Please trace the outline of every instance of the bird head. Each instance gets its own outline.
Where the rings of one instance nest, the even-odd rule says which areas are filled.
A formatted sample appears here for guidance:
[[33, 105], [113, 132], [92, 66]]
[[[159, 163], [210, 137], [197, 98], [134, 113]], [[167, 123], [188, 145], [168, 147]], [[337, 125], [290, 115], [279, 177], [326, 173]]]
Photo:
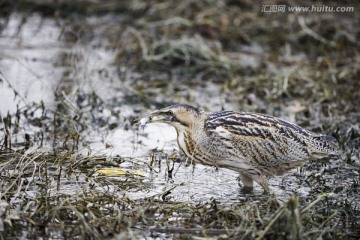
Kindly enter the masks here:
[[147, 114], [140, 119], [140, 126], [143, 127], [149, 123], [165, 123], [169, 124], [173, 126], [178, 130], [190, 127], [196, 123], [203, 112], [197, 108], [193, 107], [189, 105], [181, 104], [177, 104], [155, 111], [151, 113]]

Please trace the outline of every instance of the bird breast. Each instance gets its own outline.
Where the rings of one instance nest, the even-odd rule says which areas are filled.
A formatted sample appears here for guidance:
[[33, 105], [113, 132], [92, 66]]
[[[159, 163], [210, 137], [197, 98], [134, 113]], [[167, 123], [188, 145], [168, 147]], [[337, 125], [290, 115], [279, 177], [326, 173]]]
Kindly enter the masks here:
[[223, 167], [224, 160], [228, 159], [236, 158], [236, 162], [241, 161], [239, 153], [233, 151], [237, 150], [231, 147], [231, 142], [223, 139], [217, 139], [217, 136], [207, 136], [204, 131], [201, 127], [192, 130], [187, 131], [187, 130], [178, 131], [178, 136], [177, 140], [180, 148], [184, 153], [187, 157], [196, 162], [217, 167]]
[[178, 131], [177, 133], [178, 135], [177, 140], [179, 147], [184, 153], [187, 157], [191, 157], [192, 154], [189, 152], [188, 143], [187, 144], [188, 140], [186, 139], [187, 137], [187, 133], [184, 131]]

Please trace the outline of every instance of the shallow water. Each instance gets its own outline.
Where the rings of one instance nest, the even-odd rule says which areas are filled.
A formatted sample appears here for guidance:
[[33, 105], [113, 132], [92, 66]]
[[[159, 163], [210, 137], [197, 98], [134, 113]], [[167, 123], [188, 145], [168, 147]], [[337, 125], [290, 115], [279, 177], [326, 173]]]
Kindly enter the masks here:
[[[0, 46], [3, 50], [0, 57], [0, 68], [2, 76], [5, 81], [0, 88], [2, 99], [0, 103], [0, 110], [2, 117], [8, 113], [13, 114], [19, 109], [25, 108], [30, 104], [43, 102], [47, 109], [55, 109], [57, 102], [55, 93], [64, 95], [68, 100], [70, 106], [76, 91], [90, 92], [94, 91], [106, 105], [102, 111], [97, 113], [101, 117], [107, 118], [111, 122], [120, 121], [117, 128], [110, 130], [105, 127], [101, 128], [97, 127], [96, 123], [82, 135], [82, 143], [77, 154], [88, 155], [98, 155], [119, 156], [134, 159], [146, 172], [145, 181], [153, 186], [145, 191], [126, 194], [134, 198], [142, 198], [158, 194], [176, 186], [169, 197], [176, 201], [187, 201], [198, 202], [205, 201], [213, 197], [222, 202], [228, 202], [240, 200], [243, 196], [238, 184], [236, 172], [224, 169], [215, 170], [211, 167], [197, 165], [194, 170], [192, 166], [186, 167], [184, 162], [174, 164], [174, 171], [171, 180], [167, 176], [167, 166], [163, 161], [155, 174], [151, 173], [144, 164], [148, 162], [152, 150], [156, 150], [170, 154], [178, 150], [175, 130], [171, 127], [163, 124], [147, 125], [143, 131], [134, 127], [127, 130], [123, 129], [125, 119], [140, 113], [133, 111], [139, 108], [139, 104], [133, 104], [125, 100], [126, 93], [136, 91], [131, 87], [136, 74], [128, 71], [128, 77], [121, 81], [115, 71], [115, 67], [112, 63], [116, 53], [110, 49], [106, 40], [100, 41], [102, 33], [109, 29], [99, 24], [112, 16], [86, 18], [86, 23], [101, 26], [95, 29], [98, 33], [89, 41], [66, 41], [65, 33], [66, 29], [65, 21], [41, 17], [37, 13], [27, 17], [23, 24], [21, 14], [14, 13], [10, 17], [0, 37]], [[198, 104], [217, 109], [232, 105], [223, 101], [221, 97], [222, 86], [216, 83], [209, 82], [205, 84], [195, 85], [191, 88], [186, 88], [188, 92], [187, 98], [195, 99]], [[285, 178], [287, 183], [286, 191], [281, 190], [278, 186], [283, 177], [276, 177], [270, 180], [272, 190], [280, 197], [289, 197], [295, 191], [301, 195], [307, 195], [309, 189], [305, 187], [299, 187], [292, 176]], [[67, 179], [61, 179], [60, 191], [70, 194], [81, 187], [81, 181], [69, 184]], [[25, 122], [18, 135], [14, 136], [16, 140], [21, 142], [22, 134], [36, 132], [37, 128]], [[51, 150], [50, 142], [41, 148], [35, 144], [31, 151]], [[112, 105], [113, 98], [122, 104], [111, 109], [105, 108]], [[258, 185], [253, 194], [262, 194], [262, 190]], [[120, 118], [112, 115], [112, 111], [120, 113]], [[183, 101], [184, 96], [177, 95], [178, 101]], [[41, 115], [41, 110], [36, 110], [35, 115]], [[164, 96], [158, 95], [159, 101], [168, 94]], [[146, 83], [147, 79], [139, 79]], [[128, 65], [120, 68], [127, 69]]]
[[[348, 89], [349, 84], [357, 85], [357, 59], [348, 48], [355, 47], [357, 26], [351, 16], [326, 14], [306, 15], [307, 32], [293, 14], [259, 14], [260, 9], [244, 10], [235, 3], [220, 4], [217, 11], [206, 1], [196, 3], [192, 1], [176, 4], [160, 1], [151, 6], [142, 5], [137, 1], [131, 1], [124, 11], [101, 15], [71, 12], [60, 18], [50, 13], [45, 17], [35, 13], [13, 13], [6, 18], [0, 17], [0, 168], [1, 172], [0, 235], [15, 237], [44, 236], [67, 239], [73, 232], [77, 236], [104, 236], [121, 239], [136, 232], [145, 239], [175, 238], [176, 234], [207, 236], [202, 230], [216, 229], [214, 235], [228, 234], [227, 229], [235, 229], [235, 236], [258, 237], [268, 228], [267, 238], [298, 234], [299, 238], [330, 238], [349, 232], [347, 236], [358, 232], [359, 198], [357, 191], [359, 184], [359, 127], [359, 118], [354, 103], [358, 93]], [[269, 181], [273, 194], [264, 194], [262, 188], [256, 184], [253, 193], [244, 192], [239, 185], [236, 172], [199, 165], [193, 166], [178, 150], [175, 129], [163, 124], [147, 124], [143, 130], [131, 124], [135, 116], [175, 103], [187, 103], [196, 105], [207, 111], [229, 110], [262, 112], [295, 122], [311, 130], [334, 136], [339, 142], [343, 153], [337, 158], [309, 162], [305, 167], [293, 170], [289, 175], [272, 177]], [[115, 175], [102, 175], [104, 168], [121, 169], [129, 172]], [[333, 48], [318, 40], [318, 36], [336, 42], [338, 47]], [[167, 13], [166, 6], [172, 6], [182, 19]], [[15, 226], [7, 232], [7, 220]], [[283, 211], [281, 218], [273, 222], [279, 211]], [[198, 14], [187, 9], [194, 6]], [[328, 23], [329, 18], [338, 24]]]

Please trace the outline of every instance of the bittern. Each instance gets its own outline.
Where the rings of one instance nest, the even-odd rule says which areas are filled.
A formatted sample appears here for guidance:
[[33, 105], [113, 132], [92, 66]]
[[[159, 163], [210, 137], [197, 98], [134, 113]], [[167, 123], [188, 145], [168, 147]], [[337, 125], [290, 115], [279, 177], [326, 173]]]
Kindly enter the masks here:
[[169, 124], [175, 128], [177, 133], [177, 140], [179, 147], [187, 157], [201, 164], [230, 169], [238, 172], [245, 189], [252, 189], [254, 181], [261, 185], [265, 191], [269, 191], [267, 177], [275, 175], [281, 175], [291, 169], [302, 166], [308, 160], [320, 158], [325, 156], [338, 154], [338, 145], [334, 138], [309, 131], [293, 123], [274, 117], [265, 114], [228, 111], [223, 111], [211, 113], [203, 111], [195, 107], [183, 104], [179, 104], [164, 108], [146, 115], [139, 121], [143, 128], [147, 123], [164, 123]]

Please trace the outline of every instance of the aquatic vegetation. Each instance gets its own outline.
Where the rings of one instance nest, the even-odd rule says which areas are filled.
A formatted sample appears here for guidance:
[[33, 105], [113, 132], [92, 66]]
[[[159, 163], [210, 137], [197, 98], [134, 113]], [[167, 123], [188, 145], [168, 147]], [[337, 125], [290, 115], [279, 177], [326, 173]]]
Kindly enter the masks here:
[[[360, 220], [359, 190], [360, 178], [360, 100], [359, 13], [261, 13], [261, 6], [247, 1], [151, 1], [93, 1], [29, 1], [3, 1], [0, 5], [0, 96], [0, 238], [41, 238], [120, 239], [156, 238], [189, 239], [196, 237], [214, 237], [220, 239], [310, 239], [359, 238]], [[192, 164], [177, 150], [174, 132], [170, 129], [147, 127], [144, 132], [131, 124], [137, 115], [175, 103], [187, 103], [211, 111], [227, 110], [260, 112], [286, 119], [316, 132], [326, 133], [338, 141], [341, 152], [339, 158], [311, 162], [286, 177], [270, 179], [274, 195], [264, 195], [258, 185], [252, 193], [242, 193], [233, 173]], [[359, 8], [359, 3], [333, 3], [329, 5], [341, 4]]]

